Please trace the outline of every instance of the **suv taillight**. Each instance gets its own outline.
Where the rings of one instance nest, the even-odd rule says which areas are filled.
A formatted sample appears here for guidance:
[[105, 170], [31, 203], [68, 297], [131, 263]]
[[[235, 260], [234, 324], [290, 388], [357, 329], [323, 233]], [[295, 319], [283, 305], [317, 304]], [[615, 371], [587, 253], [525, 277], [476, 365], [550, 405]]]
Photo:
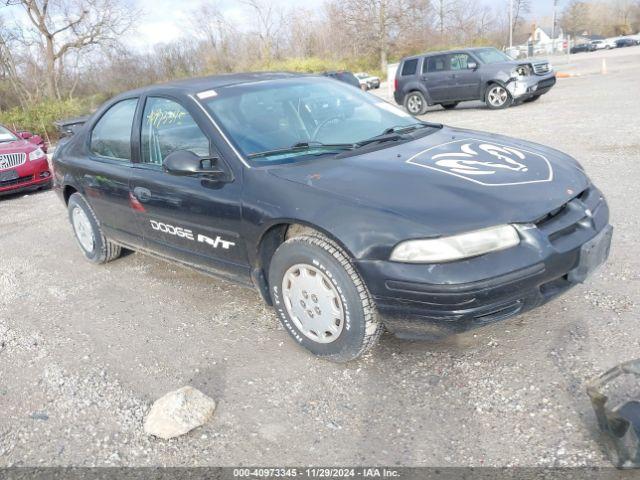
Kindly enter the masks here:
[[397, 77], [395, 78], [394, 79], [394, 91], [397, 91], [398, 87], [398, 81]]

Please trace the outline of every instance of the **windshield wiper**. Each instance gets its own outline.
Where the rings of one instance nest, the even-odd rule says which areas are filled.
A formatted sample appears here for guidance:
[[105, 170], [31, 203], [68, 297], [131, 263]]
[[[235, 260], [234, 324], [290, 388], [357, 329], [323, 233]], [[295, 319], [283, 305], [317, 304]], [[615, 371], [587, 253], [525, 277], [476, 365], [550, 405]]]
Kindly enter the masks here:
[[407, 125], [400, 125], [391, 127], [384, 130], [383, 134], [399, 133], [400, 132], [404, 133], [423, 128], [431, 127], [435, 127], [436, 125], [426, 123], [422, 122], [417, 122], [419, 123], [415, 123]]
[[358, 142], [354, 144], [354, 149], [359, 148], [374, 143], [379, 143], [393, 141], [406, 140], [410, 138], [400, 133], [384, 133]]
[[378, 143], [391, 141], [408, 140], [414, 138], [406, 134], [419, 129], [428, 128], [434, 128], [436, 129], [444, 127], [440, 124], [434, 124], [423, 122], [418, 122], [407, 125], [400, 125], [387, 128], [380, 134], [375, 136], [358, 142], [354, 144], [355, 149], [374, 143]]
[[313, 141], [305, 141], [303, 142], [299, 142], [294, 144], [289, 147], [264, 151], [255, 153], [248, 155], [249, 158], [256, 158], [273, 155], [302, 152], [316, 149], [333, 150], [350, 150], [354, 148], [354, 144], [348, 143], [343, 143], [329, 144]]

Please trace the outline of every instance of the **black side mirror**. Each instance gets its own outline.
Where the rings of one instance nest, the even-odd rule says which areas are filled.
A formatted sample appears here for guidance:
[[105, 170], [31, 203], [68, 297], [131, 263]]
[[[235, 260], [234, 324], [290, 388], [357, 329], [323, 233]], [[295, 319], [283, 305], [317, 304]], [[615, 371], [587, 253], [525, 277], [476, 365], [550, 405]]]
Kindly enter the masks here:
[[166, 157], [163, 163], [164, 170], [170, 174], [180, 176], [190, 176], [221, 177], [225, 175], [225, 171], [218, 166], [220, 160], [216, 157], [206, 158], [202, 158], [192, 152], [184, 150], [179, 150], [171, 153]]
[[478, 64], [475, 62], [468, 62], [467, 67], [468, 69], [475, 70], [478, 68]]

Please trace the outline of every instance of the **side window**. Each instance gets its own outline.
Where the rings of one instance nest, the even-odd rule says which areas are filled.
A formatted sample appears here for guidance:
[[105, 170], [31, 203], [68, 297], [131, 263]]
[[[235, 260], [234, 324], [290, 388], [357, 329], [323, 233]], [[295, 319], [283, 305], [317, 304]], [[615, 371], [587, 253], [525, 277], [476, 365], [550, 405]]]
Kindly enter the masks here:
[[448, 70], [447, 63], [447, 59], [445, 55], [437, 55], [439, 56], [426, 57], [423, 68], [423, 72], [427, 72], [431, 73], [434, 72], [438, 72]]
[[119, 102], [114, 105], [105, 113], [94, 127], [91, 136], [90, 148], [93, 153], [100, 156], [125, 161], [131, 161], [131, 136], [134, 117], [138, 99], [130, 99]]
[[185, 150], [190, 151], [201, 157], [210, 157], [210, 145], [209, 140], [183, 106], [172, 100], [156, 97], [149, 97], [146, 102], [142, 123], [141, 138], [142, 155], [141, 162], [148, 164], [162, 165], [165, 158], [171, 153], [178, 150]]
[[468, 67], [469, 60], [469, 55], [462, 53], [454, 54], [449, 56], [450, 62], [450, 66], [451, 70], [466, 70]]
[[401, 73], [402, 76], [413, 75], [416, 73], [417, 67], [418, 59], [411, 59], [404, 62]]

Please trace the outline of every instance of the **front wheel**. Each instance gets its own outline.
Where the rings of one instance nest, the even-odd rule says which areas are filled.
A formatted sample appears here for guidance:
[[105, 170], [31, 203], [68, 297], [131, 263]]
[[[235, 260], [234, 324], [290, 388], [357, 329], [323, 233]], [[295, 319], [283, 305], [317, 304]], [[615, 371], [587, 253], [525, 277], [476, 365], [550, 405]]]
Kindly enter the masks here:
[[271, 261], [269, 271], [269, 282], [273, 302], [282, 324], [298, 343], [316, 355], [338, 362], [343, 362], [355, 359], [374, 346], [383, 331], [374, 304], [364, 283], [344, 252], [334, 242], [319, 234], [291, 238], [278, 247]]
[[406, 109], [410, 114], [415, 116], [425, 114], [427, 107], [427, 103], [425, 98], [423, 94], [418, 91], [414, 91], [407, 94], [404, 101], [404, 105]]
[[485, 97], [485, 101], [487, 105], [490, 109], [501, 109], [509, 107], [513, 103], [513, 99], [511, 95], [506, 88], [501, 85], [497, 84], [491, 84], [487, 89]]

